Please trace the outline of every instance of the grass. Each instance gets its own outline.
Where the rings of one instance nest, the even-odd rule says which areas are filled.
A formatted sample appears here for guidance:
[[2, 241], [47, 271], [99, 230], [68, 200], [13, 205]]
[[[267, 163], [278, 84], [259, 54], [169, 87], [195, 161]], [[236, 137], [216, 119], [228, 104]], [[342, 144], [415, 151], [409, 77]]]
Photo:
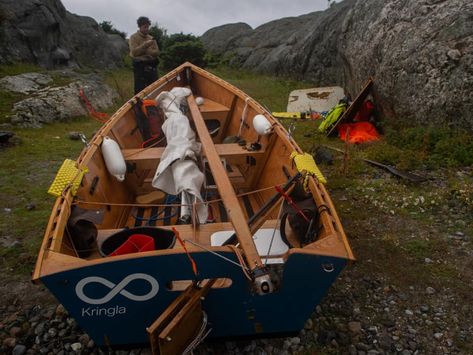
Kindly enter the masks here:
[[310, 83], [266, 75], [255, 74], [249, 71], [223, 67], [219, 67], [209, 70], [214, 74], [225, 79], [232, 84], [241, 89], [250, 96], [271, 110], [278, 112], [286, 110], [289, 93], [294, 90], [314, 86]]
[[19, 62], [21, 63], [16, 63], [8, 65], [0, 65], [0, 78], [6, 76], [11, 76], [32, 72], [41, 72], [45, 71], [45, 69], [35, 65], [28, 63], [23, 63]]
[[14, 104], [27, 97], [26, 95], [15, 93], [9, 91], [5, 91], [0, 89], [0, 124], [9, 122], [9, 117], [12, 112]]
[[[98, 128], [98, 123], [87, 117], [82, 117], [70, 121], [46, 125], [41, 129], [13, 129], [20, 140], [19, 144], [9, 147], [0, 148], [0, 200], [2, 204], [0, 208], [0, 236], [19, 241], [19, 245], [13, 248], [0, 248], [0, 262], [3, 269], [9, 270], [14, 274], [26, 275], [30, 272], [48, 220], [54, 197], [48, 195], [47, 191], [59, 167], [65, 158], [75, 159], [83, 148], [83, 144], [79, 141], [70, 140], [68, 136], [70, 131], [80, 131], [90, 137], [92, 132]], [[30, 211], [30, 206], [35, 206]]]

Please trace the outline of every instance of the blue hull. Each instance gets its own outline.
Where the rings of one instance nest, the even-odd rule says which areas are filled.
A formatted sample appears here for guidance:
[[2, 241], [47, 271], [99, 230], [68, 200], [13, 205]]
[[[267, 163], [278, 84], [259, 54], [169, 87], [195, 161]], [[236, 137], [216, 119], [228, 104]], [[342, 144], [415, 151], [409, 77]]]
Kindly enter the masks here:
[[[76, 320], [82, 329], [88, 333], [99, 346], [108, 345], [121, 346], [148, 343], [146, 329], [169, 305], [182, 292], [168, 290], [170, 282], [178, 280], [193, 280], [193, 274], [189, 261], [185, 254], [140, 257], [118, 261], [113, 260], [95, 265], [66, 271], [43, 277], [42, 281]], [[228, 278], [232, 280], [231, 286], [226, 288], [211, 289], [203, 303], [203, 308], [208, 315], [211, 331], [209, 337], [249, 336], [261, 334], [296, 332], [303, 328], [304, 324], [345, 265], [347, 260], [340, 258], [295, 253], [291, 254], [284, 265], [279, 287], [274, 293], [262, 296], [253, 293], [251, 287], [240, 268], [209, 253], [204, 252], [191, 254], [196, 261], [200, 279], [219, 278]], [[220, 253], [236, 261], [234, 253]]]

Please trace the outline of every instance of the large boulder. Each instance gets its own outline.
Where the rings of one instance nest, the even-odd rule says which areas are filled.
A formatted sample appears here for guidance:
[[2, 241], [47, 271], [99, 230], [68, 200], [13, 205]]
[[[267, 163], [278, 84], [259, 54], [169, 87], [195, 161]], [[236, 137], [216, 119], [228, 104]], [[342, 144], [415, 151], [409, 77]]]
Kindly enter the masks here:
[[62, 121], [89, 114], [79, 95], [81, 89], [95, 110], [104, 110], [113, 105], [118, 96], [114, 90], [104, 83], [102, 78], [94, 74], [81, 74], [70, 71], [50, 72], [56, 76], [60, 76], [62, 81], [69, 81], [68, 85], [52, 86], [53, 79], [49, 74], [29, 73], [5, 77], [0, 80], [0, 88], [14, 92], [28, 95], [28, 97], [15, 103], [10, 118], [12, 124], [23, 127], [40, 128], [42, 124], [57, 121]]
[[[218, 53], [232, 59], [232, 63], [250, 69], [311, 80], [317, 85], [343, 85], [352, 96], [356, 95], [368, 77], [373, 76], [375, 80], [373, 93], [385, 119], [398, 120], [415, 124], [448, 124], [473, 130], [473, 25], [473, 3], [469, 0], [424, 0], [408, 2], [397, 0], [345, 0], [335, 4], [325, 11], [270, 22], [246, 33], [226, 46], [218, 41], [225, 41], [214, 28], [202, 35], [202, 40], [210, 51], [224, 47], [226, 51]], [[206, 38], [212, 33], [212, 42]]]
[[227, 51], [239, 46], [238, 41], [246, 35], [252, 34], [252, 27], [245, 23], [235, 23], [233, 24], [228, 24], [216, 27], [211, 29], [207, 31], [202, 35], [201, 39], [204, 45], [208, 49], [213, 53], [217, 55], [223, 54]]
[[3, 44], [0, 48], [0, 63], [6, 63], [18, 61], [33, 63], [48, 68], [53, 68], [59, 66], [73, 66], [101, 68], [110, 68], [122, 65], [123, 58], [129, 49], [125, 40], [118, 35], [107, 34], [100, 27], [95, 20], [89, 17], [79, 16], [70, 13], [65, 9], [60, 0], [1, 0], [0, 5], [0, 40]]

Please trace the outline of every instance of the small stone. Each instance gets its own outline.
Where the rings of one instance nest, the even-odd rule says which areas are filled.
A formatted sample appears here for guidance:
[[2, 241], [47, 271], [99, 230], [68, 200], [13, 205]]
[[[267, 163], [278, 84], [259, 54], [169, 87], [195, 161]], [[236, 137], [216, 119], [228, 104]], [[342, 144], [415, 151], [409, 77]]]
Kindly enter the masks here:
[[26, 205], [25, 208], [29, 211], [31, 211], [35, 209], [36, 207], [36, 205], [34, 203], [30, 203]]
[[54, 328], [50, 328], [48, 331], [49, 336], [52, 338], [54, 338], [57, 334], [58, 333], [56, 329]]
[[90, 339], [90, 338], [87, 334], [83, 334], [78, 338], [80, 339], [78, 339], [81, 344], [85, 346], [86, 345], [87, 345]]
[[434, 337], [436, 340], [440, 340], [443, 336], [443, 333], [437, 332], [438, 333], [434, 333]]
[[62, 304], [59, 304], [56, 308], [55, 312], [56, 316], [62, 317], [68, 314], [67, 313], [67, 312]]
[[80, 140], [81, 138], [81, 133], [79, 132], [69, 132], [69, 139], [74, 140]]
[[429, 306], [426, 305], [422, 305], [420, 308], [421, 312], [423, 313], [427, 313], [429, 310]]
[[447, 52], [447, 57], [454, 61], [456, 61], [460, 60], [461, 56], [462, 56], [461, 52], [457, 49], [452, 49]]
[[353, 321], [348, 323], [348, 328], [350, 332], [354, 334], [358, 334], [362, 332], [361, 331], [362, 327], [360, 322]]
[[15, 346], [12, 352], [12, 355], [21, 355], [25, 354], [25, 353], [27, 349], [25, 345], [24, 345], [19, 344]]
[[87, 344], [87, 348], [91, 349], [94, 348], [95, 344], [93, 340], [91, 338]]
[[412, 311], [408, 309], [406, 311], [405, 309], [405, 314], [408, 316], [413, 316], [414, 315], [413, 311]]
[[9, 348], [14, 348], [16, 345], [16, 338], [8, 337], [3, 340], [3, 346]]
[[361, 342], [359, 343], [357, 343], [356, 348], [359, 350], [363, 351], [367, 351], [369, 350], [369, 346], [368, 345]]
[[431, 287], [427, 287], [426, 290], [425, 290], [428, 295], [431, 295], [436, 293], [436, 290], [435, 289]]
[[424, 261], [426, 264], [430, 264], [433, 263], [433, 260], [429, 258], [425, 258]]
[[80, 351], [82, 348], [82, 344], [78, 342], [71, 344], [71, 349], [76, 352]]
[[14, 326], [15, 327], [12, 327], [9, 331], [9, 333], [11, 336], [16, 338], [17, 337], [22, 333], [22, 328]]
[[42, 336], [44, 334], [45, 330], [45, 324], [46, 323], [43, 322], [39, 323], [36, 327], [34, 331], [35, 335]]
[[314, 325], [313, 321], [310, 317], [306, 322], [304, 326], [304, 329], [309, 330], [313, 329]]

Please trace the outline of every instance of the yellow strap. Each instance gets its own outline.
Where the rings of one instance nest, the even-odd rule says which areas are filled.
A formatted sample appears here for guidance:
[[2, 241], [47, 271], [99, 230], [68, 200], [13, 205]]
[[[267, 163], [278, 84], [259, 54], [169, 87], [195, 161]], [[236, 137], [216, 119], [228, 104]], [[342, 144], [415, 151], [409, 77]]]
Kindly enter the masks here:
[[272, 115], [277, 118], [301, 118], [301, 112], [272, 112]]
[[[295, 151], [291, 153], [291, 159], [293, 159], [297, 169], [300, 173], [304, 173], [307, 175], [315, 176], [319, 182], [326, 184], [327, 182], [326, 178], [325, 178], [320, 170], [316, 164], [311, 154], [307, 153], [300, 154]], [[306, 178], [305, 180], [307, 180], [307, 176]]]
[[81, 182], [84, 175], [89, 170], [85, 167], [80, 169], [76, 167], [76, 162], [70, 159], [66, 159], [61, 166], [57, 174], [48, 191], [48, 193], [52, 195], [57, 197], [61, 196], [67, 187], [71, 186], [71, 190], [73, 197], [76, 194]]

